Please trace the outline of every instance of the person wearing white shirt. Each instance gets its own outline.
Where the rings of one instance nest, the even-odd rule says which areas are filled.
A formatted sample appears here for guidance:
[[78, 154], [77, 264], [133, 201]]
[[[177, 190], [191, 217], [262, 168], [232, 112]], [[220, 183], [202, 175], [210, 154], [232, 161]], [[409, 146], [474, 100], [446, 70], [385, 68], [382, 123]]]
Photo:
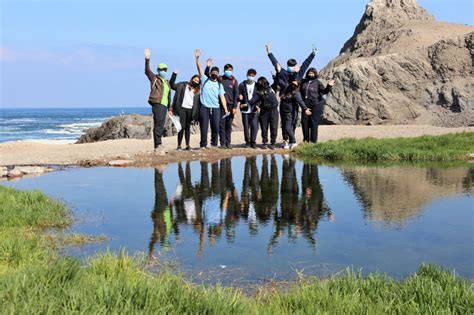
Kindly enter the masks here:
[[246, 147], [256, 148], [256, 140], [258, 129], [258, 106], [250, 104], [255, 104], [251, 100], [258, 97], [256, 91], [256, 84], [255, 82], [257, 73], [255, 69], [249, 69], [247, 72], [247, 80], [243, 82], [239, 85], [239, 96], [240, 108], [242, 116], [243, 127], [245, 142]]

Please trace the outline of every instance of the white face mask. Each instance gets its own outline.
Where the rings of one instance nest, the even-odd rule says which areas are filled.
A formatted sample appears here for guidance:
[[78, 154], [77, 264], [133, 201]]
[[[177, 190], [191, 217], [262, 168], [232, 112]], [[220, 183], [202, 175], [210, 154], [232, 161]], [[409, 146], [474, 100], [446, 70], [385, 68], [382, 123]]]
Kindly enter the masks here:
[[254, 82], [255, 81], [255, 77], [253, 76], [249, 76], [251, 75], [247, 76], [247, 80], [251, 82]]

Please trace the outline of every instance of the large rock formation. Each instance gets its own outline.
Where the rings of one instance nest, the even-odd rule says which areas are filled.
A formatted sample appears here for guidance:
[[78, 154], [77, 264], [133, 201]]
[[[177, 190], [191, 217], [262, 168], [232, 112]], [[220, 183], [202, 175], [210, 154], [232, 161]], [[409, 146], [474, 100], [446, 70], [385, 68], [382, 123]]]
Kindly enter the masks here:
[[364, 14], [353, 35], [344, 45], [339, 56], [329, 63], [321, 72], [321, 77], [325, 79], [335, 78], [338, 82], [328, 97], [325, 115], [326, 124], [427, 124], [443, 126], [460, 126], [473, 125], [474, 81], [474, 27], [470, 26], [436, 22], [431, 14], [418, 5], [415, 0], [372, 0], [367, 6]]

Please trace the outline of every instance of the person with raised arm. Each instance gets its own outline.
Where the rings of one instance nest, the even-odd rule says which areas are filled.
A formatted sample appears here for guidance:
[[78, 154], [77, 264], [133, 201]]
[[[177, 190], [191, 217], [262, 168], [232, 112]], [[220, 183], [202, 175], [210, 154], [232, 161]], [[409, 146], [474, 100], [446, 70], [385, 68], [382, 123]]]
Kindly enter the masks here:
[[[312, 51], [300, 67], [297, 62], [294, 58], [288, 59], [287, 64], [287, 69], [281, 69], [280, 74], [280, 82], [284, 83], [289, 84], [289, 82], [294, 80], [301, 81], [305, 72], [307, 71], [317, 53], [317, 48], [313, 47]], [[271, 51], [272, 47], [270, 43], [267, 43], [265, 46], [267, 54], [272, 64], [276, 68], [279, 63]]]
[[[220, 76], [219, 80], [224, 87], [226, 103], [230, 113], [227, 117], [221, 119], [220, 124], [220, 128], [219, 135], [221, 148], [226, 149], [231, 149], [231, 142], [232, 126], [235, 114], [237, 112], [239, 91], [238, 88], [238, 82], [235, 78], [233, 74], [234, 68], [232, 64], [226, 64], [224, 67], [224, 75]], [[210, 75], [210, 66], [207, 66], [205, 70], [205, 75], [208, 76]]]
[[[284, 130], [288, 137], [289, 143], [285, 142], [284, 145], [284, 149], [293, 149], [297, 146], [296, 139], [294, 131], [294, 120], [293, 114], [295, 111], [295, 107], [301, 107], [303, 115], [311, 115], [311, 111], [307, 108], [305, 103], [302, 98], [300, 90], [300, 81], [296, 80], [292, 80], [289, 84], [283, 81], [283, 83], [281, 77], [280, 78], [279, 83], [282, 88], [282, 95], [280, 103], [280, 111], [282, 119], [282, 125], [284, 126]], [[277, 68], [277, 72], [280, 73], [282, 69], [278, 64]]]
[[201, 80], [198, 74], [193, 75], [190, 81], [185, 81], [176, 83], [177, 71], [175, 70], [172, 75], [170, 82], [170, 86], [175, 92], [171, 109], [172, 113], [180, 118], [180, 121], [182, 128], [178, 133], [178, 143], [177, 150], [181, 150], [181, 146], [184, 134], [186, 143], [186, 150], [191, 150], [190, 143], [191, 123], [198, 120], [198, 116], [200, 104], [200, 88]]
[[153, 131], [154, 147], [155, 151], [159, 151], [163, 150], [162, 141], [162, 137], [166, 120], [166, 116], [171, 102], [171, 96], [169, 83], [167, 80], [167, 71], [168, 67], [165, 63], [160, 63], [157, 68], [158, 74], [154, 74], [150, 67], [150, 58], [151, 52], [149, 48], [145, 48], [145, 74], [150, 82], [150, 92], [148, 102], [152, 107], [153, 119]]
[[[220, 120], [227, 117], [229, 113], [227, 109], [227, 105], [224, 88], [221, 82], [219, 82], [219, 68], [215, 66], [210, 69], [210, 75], [206, 76], [200, 63], [201, 50], [197, 47], [195, 54], [198, 73], [201, 78], [201, 86], [199, 120], [201, 136], [200, 147], [202, 149], [207, 149], [208, 140], [207, 137], [209, 122], [211, 126], [211, 146], [217, 147], [220, 124]], [[208, 59], [206, 65], [210, 67], [213, 65], [212, 59]], [[221, 106], [223, 110], [223, 114], [221, 110]]]

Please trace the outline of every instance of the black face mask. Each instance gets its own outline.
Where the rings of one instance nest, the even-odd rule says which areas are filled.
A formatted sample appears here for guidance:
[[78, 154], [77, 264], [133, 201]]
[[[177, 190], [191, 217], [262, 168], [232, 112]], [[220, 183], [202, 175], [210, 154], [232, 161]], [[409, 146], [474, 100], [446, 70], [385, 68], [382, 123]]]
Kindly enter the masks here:
[[199, 86], [199, 83], [197, 83], [193, 81], [191, 81], [191, 87], [196, 88]]
[[308, 75], [307, 78], [308, 80], [312, 80], [316, 79], [316, 76], [313, 75], [313, 76]]
[[216, 80], [218, 77], [218, 75], [216, 74], [211, 74], [210, 77], [212, 80]]

